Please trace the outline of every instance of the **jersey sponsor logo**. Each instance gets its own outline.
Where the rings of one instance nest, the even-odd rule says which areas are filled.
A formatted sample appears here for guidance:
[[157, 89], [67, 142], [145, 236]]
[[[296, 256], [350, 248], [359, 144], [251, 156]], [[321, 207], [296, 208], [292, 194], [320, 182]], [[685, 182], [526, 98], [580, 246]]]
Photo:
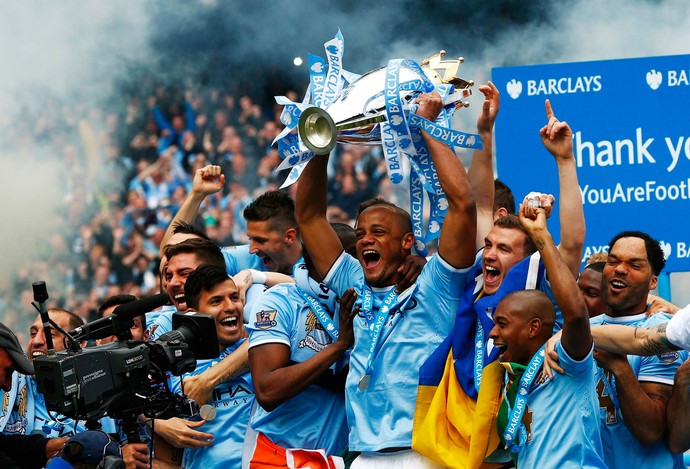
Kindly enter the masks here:
[[262, 310], [257, 313], [257, 321], [254, 323], [257, 328], [264, 330], [269, 329], [277, 325], [275, 318], [277, 314], [277, 310]]
[[243, 403], [247, 403], [254, 393], [250, 388], [243, 384], [238, 384], [236, 385], [218, 386], [213, 390], [212, 403], [215, 407], [221, 407], [219, 406], [227, 407], [231, 405], [235, 406]]
[[680, 357], [679, 353], [675, 351], [670, 351], [672, 352], [668, 352], [658, 355], [657, 356], [657, 357], [661, 362], [666, 363], [670, 363], [674, 362]]

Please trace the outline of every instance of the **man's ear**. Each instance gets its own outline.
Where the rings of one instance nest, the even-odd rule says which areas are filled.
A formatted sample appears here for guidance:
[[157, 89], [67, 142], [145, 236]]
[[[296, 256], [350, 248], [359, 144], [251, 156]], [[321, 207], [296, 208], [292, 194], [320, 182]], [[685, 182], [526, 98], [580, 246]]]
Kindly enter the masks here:
[[529, 337], [530, 339], [535, 337], [540, 333], [542, 326], [541, 320], [538, 318], [532, 318], [529, 323], [528, 334], [529, 332]]
[[298, 240], [297, 231], [295, 228], [289, 228], [285, 231], [284, 235], [286, 243], [291, 244]]
[[414, 236], [412, 232], [409, 232], [402, 236], [402, 248], [406, 250], [411, 250], [414, 244]]
[[505, 217], [507, 214], [508, 216], [508, 211], [505, 207], [501, 207], [495, 211], [494, 210], [493, 219], [495, 221], [500, 218]]
[[658, 285], [658, 276], [654, 275], [650, 281], [649, 288], [650, 291], [656, 289]]

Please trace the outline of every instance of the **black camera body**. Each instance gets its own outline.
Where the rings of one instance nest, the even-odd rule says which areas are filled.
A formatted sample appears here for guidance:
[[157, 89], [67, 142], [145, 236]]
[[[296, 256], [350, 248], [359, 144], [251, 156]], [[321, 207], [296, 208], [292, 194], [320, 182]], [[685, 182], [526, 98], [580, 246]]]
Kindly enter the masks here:
[[[173, 313], [173, 331], [163, 334], [157, 341], [145, 342], [122, 340], [103, 345], [74, 350], [74, 346], [64, 351], [36, 357], [33, 361], [38, 389], [44, 396], [47, 409], [78, 420], [94, 420], [106, 415], [115, 418], [124, 418], [129, 416], [143, 414], [149, 417], [167, 417], [181, 414], [186, 415], [194, 405], [184, 398], [173, 394], [167, 389], [166, 374], [170, 373], [177, 376], [194, 370], [197, 359], [209, 359], [218, 357], [219, 352], [215, 321], [212, 316], [196, 313], [177, 313]], [[88, 324], [72, 331], [80, 339], [90, 339]], [[114, 325], [125, 320], [131, 323], [131, 318], [117, 318], [117, 309], [112, 316]], [[104, 330], [103, 325], [98, 325], [99, 332]], [[123, 326], [115, 329], [127, 329]]]

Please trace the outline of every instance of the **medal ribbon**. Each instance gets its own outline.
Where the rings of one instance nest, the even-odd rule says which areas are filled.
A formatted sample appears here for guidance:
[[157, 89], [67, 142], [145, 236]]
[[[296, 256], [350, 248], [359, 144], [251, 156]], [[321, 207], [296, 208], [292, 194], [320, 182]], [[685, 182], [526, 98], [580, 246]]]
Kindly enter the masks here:
[[506, 384], [504, 384], [503, 394], [508, 410], [508, 423], [503, 435], [509, 450], [514, 453], [518, 453], [526, 444], [528, 439], [528, 434], [525, 426], [522, 422], [522, 418], [527, 406], [530, 387], [544, 361], [544, 344], [532, 358], [519, 382], [519, 387], [516, 395], [514, 408], [512, 410], [507, 397], [507, 389], [508, 373], [506, 370]]
[[398, 295], [394, 287], [386, 296], [378, 312], [374, 316], [373, 309], [373, 293], [369, 287], [365, 286], [363, 292], [362, 307], [371, 335], [371, 340], [368, 355], [366, 362], [366, 370], [365, 375], [371, 376], [373, 369], [373, 362], [375, 359], [377, 346], [380, 339], [381, 333], [386, 317], [397, 301]]

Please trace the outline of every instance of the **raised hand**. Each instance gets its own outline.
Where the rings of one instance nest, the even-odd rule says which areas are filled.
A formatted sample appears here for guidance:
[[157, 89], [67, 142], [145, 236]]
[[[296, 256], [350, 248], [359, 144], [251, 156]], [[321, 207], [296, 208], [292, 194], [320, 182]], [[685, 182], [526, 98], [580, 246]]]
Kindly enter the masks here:
[[225, 176], [222, 174], [220, 166], [213, 165], [209, 165], [197, 170], [194, 176], [192, 188], [192, 191], [206, 195], [209, 195], [217, 192], [221, 190], [225, 181]]
[[564, 121], [560, 121], [556, 118], [550, 102], [547, 98], [545, 102], [546, 115], [548, 121], [546, 125], [540, 129], [540, 135], [545, 148], [556, 158], [569, 159], [574, 158], [573, 149], [573, 134], [568, 124]]

